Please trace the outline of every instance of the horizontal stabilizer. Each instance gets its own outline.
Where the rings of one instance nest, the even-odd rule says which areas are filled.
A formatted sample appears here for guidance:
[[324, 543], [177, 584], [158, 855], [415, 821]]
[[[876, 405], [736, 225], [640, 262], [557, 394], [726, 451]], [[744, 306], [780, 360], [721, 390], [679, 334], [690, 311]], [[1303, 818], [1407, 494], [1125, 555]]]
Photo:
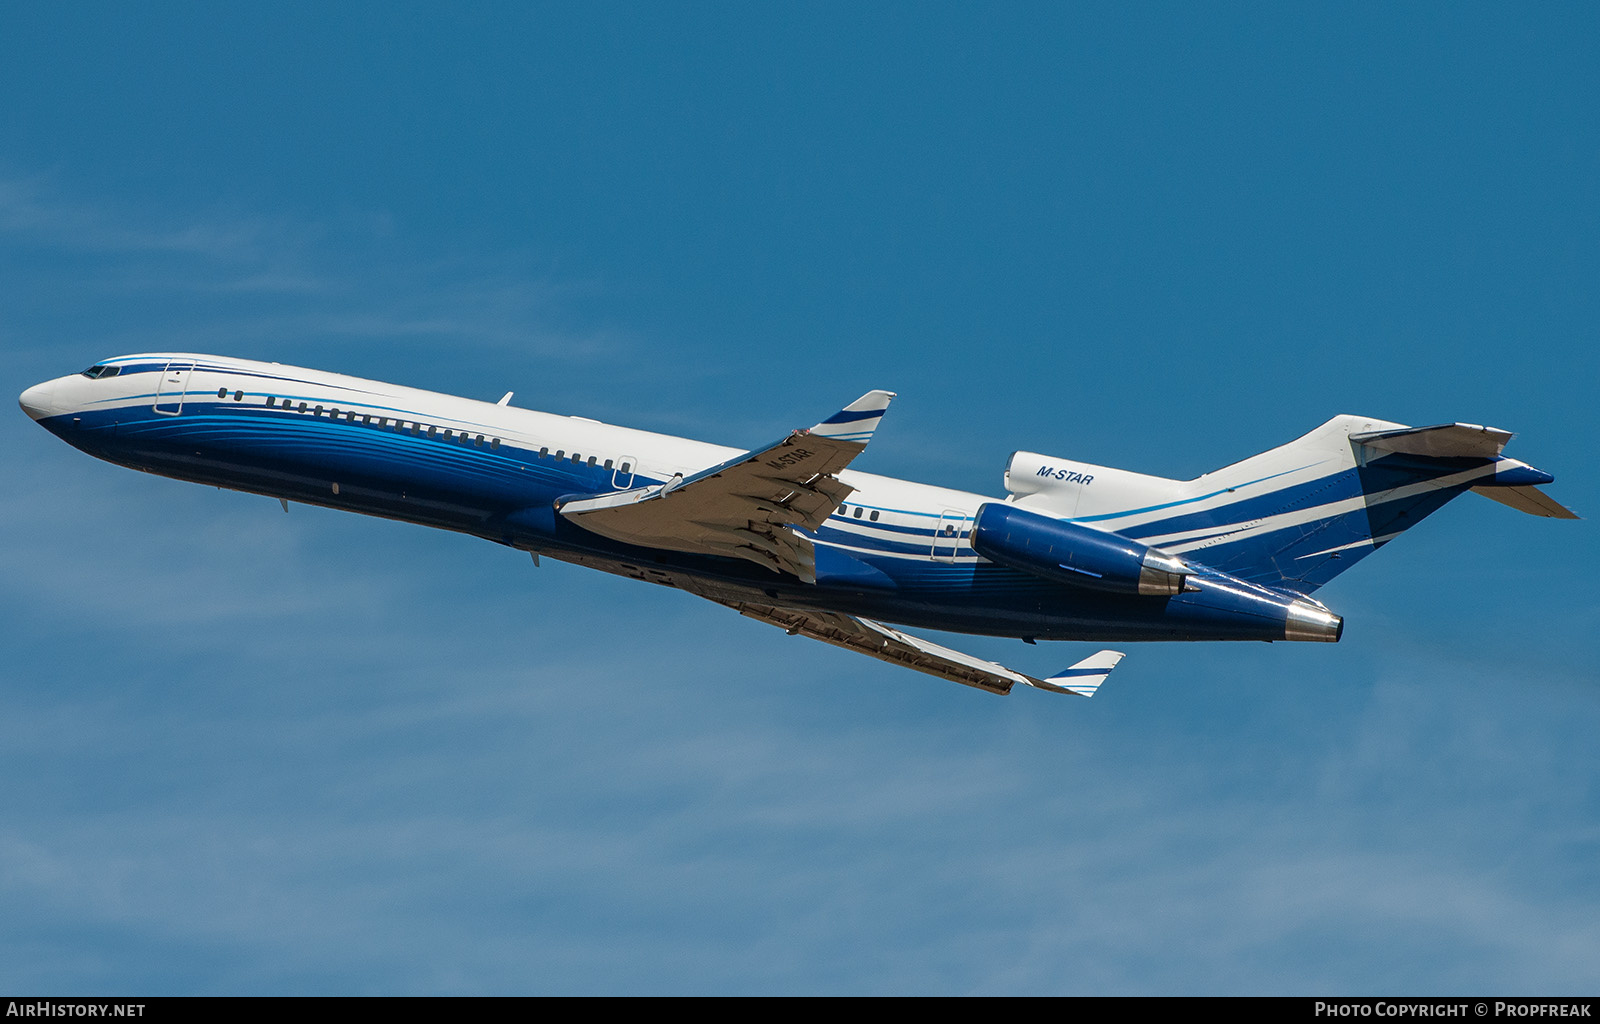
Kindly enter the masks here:
[[1057, 675], [1044, 680], [1027, 679], [1029, 685], [1057, 692], [1069, 692], [1087, 697], [1093, 696], [1100, 686], [1125, 655], [1120, 652], [1103, 650], [1079, 662]]
[[1543, 492], [1536, 485], [1509, 487], [1473, 487], [1474, 492], [1502, 503], [1520, 511], [1537, 516], [1566, 519], [1576, 519], [1581, 518]]
[[1474, 424], [1454, 423], [1431, 426], [1351, 434], [1349, 440], [1378, 451], [1438, 458], [1457, 457], [1492, 458], [1499, 455], [1512, 436], [1511, 432]]

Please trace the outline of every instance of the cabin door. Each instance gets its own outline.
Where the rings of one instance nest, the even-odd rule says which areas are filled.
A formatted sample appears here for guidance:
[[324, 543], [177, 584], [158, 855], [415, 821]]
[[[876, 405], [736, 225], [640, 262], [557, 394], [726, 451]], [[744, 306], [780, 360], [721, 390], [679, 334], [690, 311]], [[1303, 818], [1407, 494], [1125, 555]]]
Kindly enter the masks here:
[[166, 366], [159, 381], [153, 408], [154, 412], [170, 415], [178, 415], [181, 411], [184, 395], [193, 367], [191, 361], [173, 361]]
[[941, 514], [934, 536], [930, 553], [931, 558], [937, 561], [954, 562], [963, 538], [967, 531], [969, 521], [966, 514], [957, 510], [946, 510]]
[[623, 456], [618, 460], [612, 482], [615, 490], [626, 490], [632, 488], [634, 476], [637, 466], [637, 458], [630, 456]]

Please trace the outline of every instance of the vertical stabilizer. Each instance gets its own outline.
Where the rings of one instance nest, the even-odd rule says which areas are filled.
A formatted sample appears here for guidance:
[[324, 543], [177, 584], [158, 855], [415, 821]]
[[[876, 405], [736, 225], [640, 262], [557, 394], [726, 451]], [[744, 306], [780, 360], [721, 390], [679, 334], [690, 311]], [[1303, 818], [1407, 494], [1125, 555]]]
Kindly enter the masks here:
[[[1474, 490], [1536, 515], [1572, 518], [1573, 514], [1536, 488], [1554, 477], [1500, 453], [1512, 434], [1495, 428], [1458, 423], [1419, 428], [1343, 414], [1294, 441], [1188, 481], [1167, 480], [1024, 453], [1014, 456], [1008, 478], [1027, 479], [1025, 494], [1013, 490], [1015, 503], [1128, 537], [1199, 566], [1207, 566], [1253, 582], [1308, 595], [1466, 490]], [[1021, 458], [1044, 460], [1035, 479], [1024, 478], [1018, 471]]]

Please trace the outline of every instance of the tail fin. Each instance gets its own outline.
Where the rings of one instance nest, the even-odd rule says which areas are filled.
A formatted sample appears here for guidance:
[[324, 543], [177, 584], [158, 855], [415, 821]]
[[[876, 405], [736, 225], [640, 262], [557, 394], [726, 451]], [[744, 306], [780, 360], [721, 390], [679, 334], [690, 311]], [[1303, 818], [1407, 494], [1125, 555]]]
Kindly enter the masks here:
[[1070, 508], [1061, 507], [1044, 491], [1021, 497], [1019, 503], [1067, 511], [1073, 520], [1115, 531], [1189, 561], [1259, 583], [1304, 594], [1311, 593], [1463, 492], [1473, 489], [1520, 510], [1546, 516], [1577, 518], [1537, 488], [1554, 477], [1500, 454], [1510, 433], [1462, 423], [1418, 428], [1349, 415], [1338, 416], [1295, 441], [1189, 481], [1167, 480], [1085, 465], [1078, 474], [1092, 483], [1075, 489]]

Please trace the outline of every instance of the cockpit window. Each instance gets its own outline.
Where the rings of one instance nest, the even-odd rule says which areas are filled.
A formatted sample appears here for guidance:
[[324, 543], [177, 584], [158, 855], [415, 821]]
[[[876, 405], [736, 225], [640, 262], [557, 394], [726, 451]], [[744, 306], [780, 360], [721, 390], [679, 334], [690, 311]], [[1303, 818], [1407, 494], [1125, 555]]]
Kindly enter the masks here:
[[121, 367], [113, 365], [97, 364], [81, 372], [83, 376], [93, 379], [98, 379], [104, 377], [113, 377], [120, 373]]

